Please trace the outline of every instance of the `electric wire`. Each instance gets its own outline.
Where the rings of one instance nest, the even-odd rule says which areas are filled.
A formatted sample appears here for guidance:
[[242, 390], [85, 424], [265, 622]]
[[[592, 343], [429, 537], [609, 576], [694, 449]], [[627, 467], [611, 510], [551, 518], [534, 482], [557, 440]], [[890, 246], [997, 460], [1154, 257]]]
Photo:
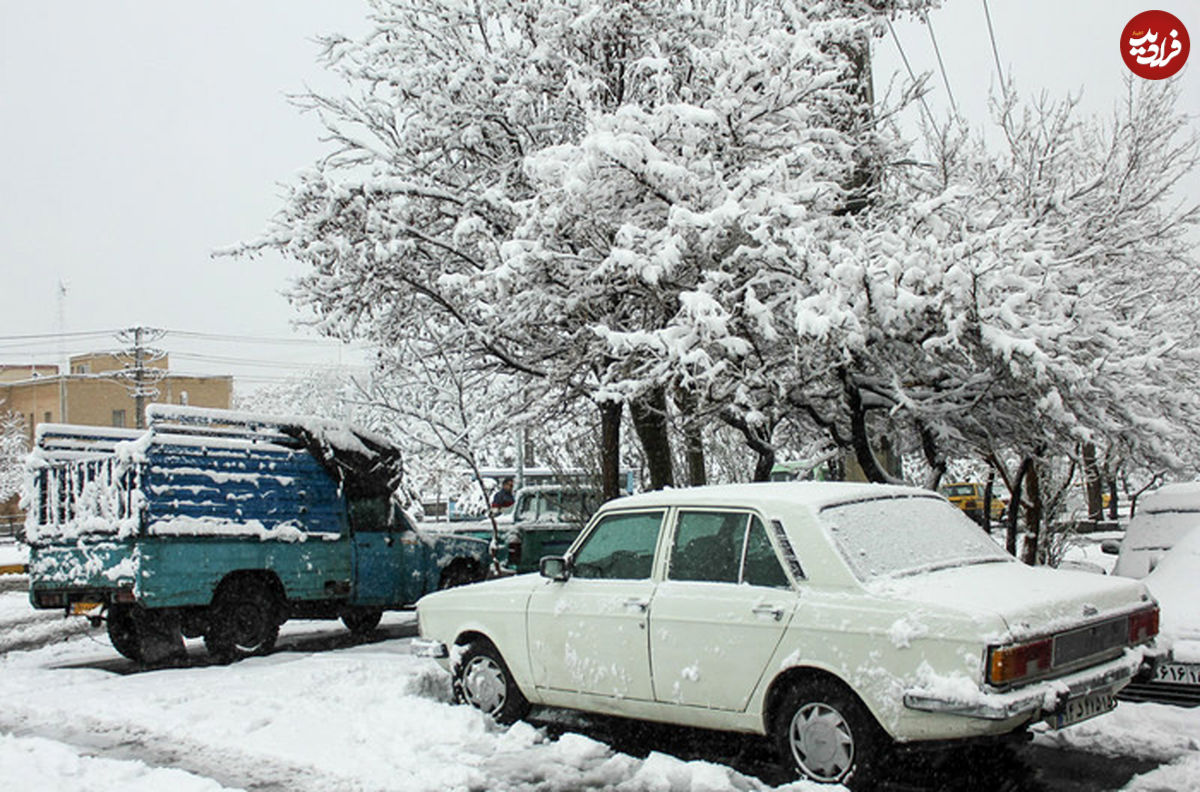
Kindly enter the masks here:
[[1002, 70], [992, 21], [989, 6], [988, 0], [983, 0], [983, 6], [989, 35], [998, 77], [1002, 86], [1005, 84], [1003, 70]]
[[[890, 19], [886, 20], [889, 31], [910, 77], [914, 84], [917, 82], [917, 78], [904, 49]], [[930, 126], [936, 131], [937, 127], [923, 92], [918, 97], [924, 113]]]
[[921, 11], [921, 15], [923, 21], [928, 30], [939, 68], [948, 96], [952, 111], [957, 118], [959, 115], [957, 105], [950, 85], [934, 29], [925, 11]]

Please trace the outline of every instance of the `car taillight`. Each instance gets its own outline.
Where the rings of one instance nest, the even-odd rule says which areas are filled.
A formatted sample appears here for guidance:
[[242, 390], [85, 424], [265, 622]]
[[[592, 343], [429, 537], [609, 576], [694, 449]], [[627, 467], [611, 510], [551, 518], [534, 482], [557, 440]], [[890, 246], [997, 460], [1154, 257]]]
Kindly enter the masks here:
[[1129, 642], [1135, 644], [1147, 641], [1156, 636], [1159, 630], [1159, 607], [1155, 607], [1132, 614], [1129, 618]]
[[988, 667], [988, 681], [994, 685], [1003, 685], [1048, 671], [1051, 667], [1053, 656], [1053, 639], [1048, 638], [1033, 642], [1001, 647], [993, 647], [990, 651]]

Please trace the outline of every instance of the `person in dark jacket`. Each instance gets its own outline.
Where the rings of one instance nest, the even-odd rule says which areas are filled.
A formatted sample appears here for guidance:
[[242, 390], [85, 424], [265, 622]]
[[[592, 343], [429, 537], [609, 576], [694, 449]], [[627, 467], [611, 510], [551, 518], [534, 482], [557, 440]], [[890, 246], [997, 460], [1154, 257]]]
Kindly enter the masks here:
[[514, 480], [510, 477], [503, 479], [500, 488], [494, 494], [491, 501], [491, 505], [492, 509], [498, 512], [510, 507], [514, 504], [515, 500], [513, 492]]

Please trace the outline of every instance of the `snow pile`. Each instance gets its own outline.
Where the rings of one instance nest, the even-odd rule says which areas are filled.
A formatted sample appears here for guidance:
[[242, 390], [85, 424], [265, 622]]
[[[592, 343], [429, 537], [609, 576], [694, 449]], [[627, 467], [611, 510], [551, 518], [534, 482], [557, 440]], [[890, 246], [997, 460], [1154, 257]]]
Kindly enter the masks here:
[[20, 779], [20, 784], [27, 789], [55, 790], [59, 792], [157, 792], [168, 789], [174, 792], [217, 792], [228, 789], [214, 781], [181, 770], [165, 768], [152, 768], [139, 761], [121, 761], [81, 755], [80, 751], [68, 745], [40, 738], [18, 737], [0, 733], [0, 767], [5, 768], [10, 780]]

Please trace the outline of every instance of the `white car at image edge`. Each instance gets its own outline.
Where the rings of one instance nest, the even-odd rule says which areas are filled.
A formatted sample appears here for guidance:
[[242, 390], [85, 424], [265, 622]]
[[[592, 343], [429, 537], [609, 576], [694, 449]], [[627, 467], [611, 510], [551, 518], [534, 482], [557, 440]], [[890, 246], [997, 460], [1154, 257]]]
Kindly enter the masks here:
[[944, 498], [922, 489], [841, 483], [764, 483], [660, 491], [610, 501], [601, 508], [562, 558], [543, 558], [540, 572], [433, 593], [419, 601], [417, 653], [436, 658], [452, 673], [457, 697], [506, 723], [522, 717], [536, 704], [720, 730], [769, 735], [788, 770], [815, 781], [869, 788], [892, 743], [919, 743], [1008, 735], [1044, 720], [1059, 728], [1108, 711], [1142, 662], [1142, 648], [1158, 631], [1158, 608], [1140, 582], [1025, 566], [1012, 558]]

